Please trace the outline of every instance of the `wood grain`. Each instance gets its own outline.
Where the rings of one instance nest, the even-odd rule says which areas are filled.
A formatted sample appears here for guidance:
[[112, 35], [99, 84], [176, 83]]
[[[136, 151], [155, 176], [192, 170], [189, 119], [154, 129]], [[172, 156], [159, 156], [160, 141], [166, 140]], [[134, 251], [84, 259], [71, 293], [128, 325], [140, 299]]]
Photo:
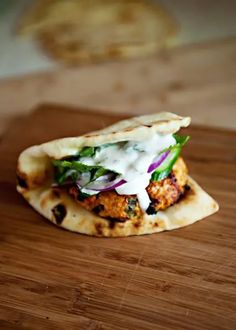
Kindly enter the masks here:
[[93, 238], [69, 232], [56, 227], [45, 220], [31, 208], [15, 190], [15, 167], [17, 156], [22, 149], [30, 145], [62, 136], [75, 135], [113, 123], [119, 117], [92, 112], [82, 111], [74, 112], [64, 108], [45, 106], [40, 108], [28, 117], [16, 120], [11, 126], [0, 142], [1, 161], [0, 166], [0, 217], [1, 221], [0, 238], [1, 242], [0, 285], [0, 329], [112, 329], [116, 330], [127, 329], [187, 329], [221, 329], [236, 329], [236, 242], [235, 238], [236, 158], [236, 133], [231, 131], [193, 126], [185, 131], [193, 136], [183, 152], [193, 178], [197, 179], [204, 188], [216, 198], [220, 205], [220, 212], [199, 223], [175, 231], [139, 237], [117, 239]]
[[0, 132], [4, 130], [9, 120], [19, 114], [28, 112], [39, 103], [46, 102], [51, 102], [102, 110], [108, 113], [141, 114], [150, 112], [165, 111], [177, 112], [184, 115], [191, 115], [194, 123], [221, 127], [236, 128], [236, 37], [230, 39], [178, 47], [149, 58], [117, 63], [109, 63], [73, 68], [63, 68], [49, 72], [37, 73], [25, 76], [0, 81]]

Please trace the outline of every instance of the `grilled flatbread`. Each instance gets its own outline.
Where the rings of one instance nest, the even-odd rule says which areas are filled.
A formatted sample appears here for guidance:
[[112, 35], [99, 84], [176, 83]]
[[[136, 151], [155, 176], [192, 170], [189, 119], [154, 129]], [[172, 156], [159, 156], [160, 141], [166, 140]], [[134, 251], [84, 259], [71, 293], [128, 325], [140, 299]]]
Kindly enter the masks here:
[[120, 0], [116, 1], [110, 0], [44, 0], [35, 5], [22, 21], [19, 30], [21, 34], [36, 36], [45, 50], [56, 59], [71, 64], [89, 61], [97, 61], [114, 58], [127, 58], [151, 54], [163, 47], [171, 44], [176, 32], [176, 24], [173, 18], [169, 15], [165, 9], [151, 1], [143, 0]]
[[169, 113], [162, 113], [152, 115], [142, 116], [122, 121], [116, 124], [99, 131], [93, 132], [79, 137], [58, 139], [38, 146], [31, 147], [22, 152], [18, 161], [17, 173], [19, 178], [19, 183], [17, 187], [18, 192], [22, 194], [29, 203], [34, 208], [42, 215], [55, 224], [69, 230], [89, 235], [110, 237], [148, 234], [183, 227], [202, 219], [218, 210], [218, 205], [192, 178], [188, 177], [188, 184], [190, 188], [182, 198], [175, 204], [164, 211], [160, 211], [153, 215], [144, 214], [142, 218], [120, 222], [102, 218], [85, 209], [76, 203], [66, 191], [57, 187], [52, 187], [53, 179], [53, 171], [52, 160], [66, 157], [76, 155], [80, 149], [86, 146], [98, 146], [107, 143], [113, 143], [123, 141], [141, 141], [156, 134], [172, 134], [178, 131], [181, 127], [185, 127], [189, 125], [190, 121], [190, 117], [182, 117]]

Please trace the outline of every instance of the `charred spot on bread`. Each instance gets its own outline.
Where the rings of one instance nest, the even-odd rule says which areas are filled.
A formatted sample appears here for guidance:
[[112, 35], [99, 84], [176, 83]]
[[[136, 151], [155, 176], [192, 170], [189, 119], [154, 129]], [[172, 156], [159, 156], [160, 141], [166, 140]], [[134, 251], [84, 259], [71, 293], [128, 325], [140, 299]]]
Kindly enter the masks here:
[[150, 203], [148, 208], [147, 208], [146, 212], [148, 215], [152, 215], [157, 213], [157, 210], [154, 203]]
[[184, 187], [185, 191], [188, 191], [192, 188], [187, 184], [186, 183]]
[[17, 179], [18, 185], [22, 188], [23, 188], [27, 189], [28, 187], [27, 181], [21, 176], [19, 175], [17, 175]]
[[109, 227], [110, 229], [114, 229], [116, 225], [116, 221], [115, 221], [111, 219], [110, 219], [109, 223]]
[[97, 223], [95, 223], [96, 234], [99, 236], [103, 235], [103, 225], [99, 222]]
[[57, 224], [60, 225], [63, 221], [67, 213], [66, 207], [61, 203], [58, 204], [51, 209], [53, 210], [51, 210], [55, 219]]
[[137, 229], [143, 224], [139, 221], [137, 221], [134, 223], [134, 227]]

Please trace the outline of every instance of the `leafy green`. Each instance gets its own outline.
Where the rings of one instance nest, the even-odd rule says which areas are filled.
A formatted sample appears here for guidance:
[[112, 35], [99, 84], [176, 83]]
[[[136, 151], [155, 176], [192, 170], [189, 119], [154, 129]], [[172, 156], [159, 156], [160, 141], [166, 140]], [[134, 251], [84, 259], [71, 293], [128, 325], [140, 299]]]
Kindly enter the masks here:
[[162, 151], [162, 153], [169, 150], [171, 152], [170, 153], [161, 165], [153, 172], [151, 177], [151, 181], [158, 181], [162, 180], [167, 177], [170, 173], [181, 152], [182, 148], [187, 142], [190, 138], [190, 136], [181, 136], [176, 134], [172, 134], [176, 141], [176, 144]]
[[85, 147], [79, 152], [79, 156], [82, 157], [90, 157], [95, 155], [96, 149], [95, 147]]
[[167, 157], [165, 161], [161, 164], [159, 169], [155, 170], [152, 174], [151, 179], [151, 181], [158, 181], [162, 180], [167, 177], [170, 173], [173, 167], [173, 166], [177, 160], [181, 151], [181, 147], [177, 145], [171, 149], [170, 153]]
[[108, 170], [104, 168], [101, 166], [100, 167], [96, 169], [97, 170], [93, 172], [95, 173], [91, 173], [94, 175], [91, 175], [91, 181], [93, 181], [102, 176], [106, 174], [107, 172], [108, 174]]
[[169, 170], [166, 170], [161, 172], [155, 171], [153, 172], [151, 176], [151, 181], [160, 181], [165, 178], [169, 175]]
[[86, 172], [89, 170], [89, 166], [78, 162], [77, 161], [61, 160], [53, 160], [53, 165], [57, 167], [61, 170], [66, 169], [74, 169], [81, 173]]
[[90, 172], [91, 176], [90, 177], [90, 181], [92, 181], [109, 172], [109, 171], [101, 166], [96, 166], [86, 165], [74, 160], [70, 161], [66, 160], [53, 160], [53, 164], [55, 168], [55, 181], [59, 184], [63, 184], [69, 176], [73, 181], [74, 181], [78, 180], [79, 176], [83, 173]]
[[175, 134], [173, 134], [173, 136], [175, 139], [177, 144], [181, 146], [181, 147], [185, 144], [187, 143], [190, 138], [190, 136], [182, 136]]

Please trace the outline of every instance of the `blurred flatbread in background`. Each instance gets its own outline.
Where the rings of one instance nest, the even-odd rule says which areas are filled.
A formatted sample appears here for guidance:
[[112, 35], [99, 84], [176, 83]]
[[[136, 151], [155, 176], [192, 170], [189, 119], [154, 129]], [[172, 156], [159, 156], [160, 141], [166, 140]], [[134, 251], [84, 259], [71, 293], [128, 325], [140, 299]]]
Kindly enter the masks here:
[[18, 30], [20, 34], [28, 35], [36, 37], [43, 49], [54, 58], [69, 64], [77, 64], [85, 62], [92, 62], [101, 61], [109, 59], [116, 59], [129, 58], [148, 55], [152, 54], [172, 43], [174, 37], [176, 33], [177, 27], [175, 20], [170, 16], [166, 10], [159, 5], [151, 1], [139, 0], [49, 0], [44, 0], [36, 3], [22, 20]]

